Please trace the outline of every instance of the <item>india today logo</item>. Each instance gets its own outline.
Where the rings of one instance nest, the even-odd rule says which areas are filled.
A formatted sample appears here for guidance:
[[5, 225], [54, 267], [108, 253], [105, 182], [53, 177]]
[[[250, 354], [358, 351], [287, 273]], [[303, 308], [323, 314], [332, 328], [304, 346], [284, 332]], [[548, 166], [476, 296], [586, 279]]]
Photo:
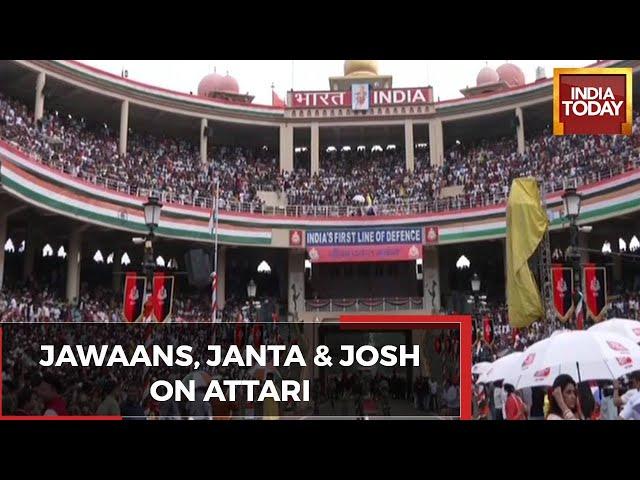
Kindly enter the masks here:
[[554, 73], [553, 105], [554, 135], [567, 135], [571, 134], [588, 135], [632, 135], [632, 68], [555, 68]]
[[526, 368], [530, 366], [533, 362], [535, 358], [536, 354], [534, 353], [529, 353], [523, 362], [521, 366], [521, 368], [525, 369]]
[[616, 351], [624, 353], [629, 353], [627, 348], [623, 345], [617, 342], [613, 341], [607, 341], [608, 346], [613, 350]]
[[550, 367], [545, 367], [547, 368], [534, 372], [534, 376], [536, 380], [541, 380], [549, 376], [551, 369]]
[[632, 367], [633, 365], [633, 360], [631, 357], [625, 356], [623, 357], [616, 357], [616, 359], [618, 363], [621, 367], [625, 367], [627, 369]]

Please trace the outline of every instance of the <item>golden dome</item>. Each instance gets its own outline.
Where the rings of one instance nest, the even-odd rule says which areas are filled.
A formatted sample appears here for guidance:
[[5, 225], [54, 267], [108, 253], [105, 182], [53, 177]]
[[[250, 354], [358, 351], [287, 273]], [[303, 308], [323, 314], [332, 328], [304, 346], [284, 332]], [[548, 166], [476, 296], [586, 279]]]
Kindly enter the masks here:
[[378, 76], [378, 61], [374, 60], [346, 60], [344, 63], [344, 75], [349, 77], [366, 76]]

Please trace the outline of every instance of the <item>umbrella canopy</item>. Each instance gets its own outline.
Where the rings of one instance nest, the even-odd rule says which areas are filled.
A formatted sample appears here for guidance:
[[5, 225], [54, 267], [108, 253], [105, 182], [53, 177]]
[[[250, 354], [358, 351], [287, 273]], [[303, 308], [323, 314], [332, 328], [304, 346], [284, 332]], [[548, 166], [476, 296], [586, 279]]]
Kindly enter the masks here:
[[472, 374], [475, 375], [480, 375], [484, 373], [490, 368], [491, 368], [491, 362], [478, 362], [472, 366]]
[[523, 352], [521, 365], [516, 374], [518, 379], [515, 385], [517, 389], [536, 386], [551, 386], [558, 375], [569, 374], [576, 382], [595, 380], [613, 380], [640, 368], [640, 346], [622, 336], [607, 332], [579, 331], [569, 331], [556, 334], [533, 345]]
[[364, 203], [365, 201], [364, 195], [358, 194], [354, 196], [352, 200], [355, 202], [360, 203]]
[[517, 379], [517, 375], [521, 362], [522, 356], [522, 352], [514, 352], [495, 360], [485, 372], [481, 374], [476, 383], [490, 383], [502, 380], [506, 383], [514, 383]]
[[588, 331], [603, 332], [609, 332], [618, 334], [636, 343], [640, 343], [640, 322], [634, 320], [618, 318], [614, 318], [596, 324], [589, 328]]

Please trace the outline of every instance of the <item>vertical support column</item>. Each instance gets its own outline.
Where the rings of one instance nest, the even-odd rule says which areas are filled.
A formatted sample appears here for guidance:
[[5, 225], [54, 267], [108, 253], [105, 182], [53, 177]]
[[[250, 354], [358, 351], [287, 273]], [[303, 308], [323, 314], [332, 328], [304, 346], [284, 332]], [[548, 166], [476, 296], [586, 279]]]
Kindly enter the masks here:
[[311, 123], [311, 146], [310, 144], [311, 152], [311, 175], [318, 173], [319, 169], [319, 126], [317, 122]]
[[[295, 315], [296, 310], [300, 314], [305, 311], [304, 303], [305, 295], [304, 287], [305, 283], [304, 278], [304, 263], [305, 257], [304, 250], [298, 249], [290, 249], [288, 256], [288, 312]], [[298, 298], [294, 299], [294, 294]]]
[[438, 119], [434, 119], [429, 122], [429, 134], [430, 156], [431, 165], [439, 166], [443, 165], [444, 159], [443, 134], [442, 120]]
[[521, 107], [517, 107], [516, 109], [517, 127], [516, 125], [517, 145], [518, 153], [523, 154], [525, 150], [524, 122], [523, 119], [523, 112]]
[[25, 238], [25, 252], [23, 267], [23, 281], [27, 281], [33, 273], [36, 250], [38, 246], [36, 235], [31, 226], [28, 226]]
[[289, 172], [293, 170], [293, 125], [281, 124], [279, 130], [280, 170], [289, 171]]
[[201, 119], [200, 132], [200, 160], [203, 165], [207, 162], [208, 133], [208, 120], [205, 118]]
[[129, 111], [129, 100], [123, 100], [121, 106], [120, 126], [119, 147], [119, 154], [122, 155], [126, 154], [127, 150], [128, 123]]
[[414, 156], [414, 142], [413, 127], [413, 123], [411, 119], [407, 119], [404, 126], [405, 142], [405, 153], [406, 171], [413, 171], [415, 163]]
[[218, 245], [218, 261], [217, 268], [218, 272], [217, 289], [217, 296], [218, 310], [220, 311], [224, 308], [225, 304], [226, 267], [226, 263], [227, 249], [225, 245]]
[[37, 121], [42, 119], [44, 111], [44, 103], [45, 97], [43, 92], [46, 81], [46, 76], [44, 72], [39, 72], [36, 83], [35, 94], [34, 120]]
[[114, 293], [118, 294], [122, 292], [122, 289], [124, 281], [124, 276], [122, 275], [121, 256], [123, 252], [117, 248], [113, 253], [112, 280], [112, 286]]
[[1, 213], [0, 216], [0, 292], [3, 286], [4, 270], [5, 256], [4, 246], [7, 239], [7, 217], [6, 213]]
[[80, 278], [80, 265], [81, 255], [82, 231], [77, 229], [72, 231], [69, 237], [69, 243], [67, 259], [66, 297], [68, 302], [77, 302], [79, 296]]
[[424, 248], [423, 269], [423, 282], [424, 288], [425, 308], [429, 314], [437, 314], [440, 310], [440, 286], [441, 282], [440, 277], [439, 267], [438, 248], [434, 246]]
[[[622, 258], [617, 255], [612, 256], [613, 264], [612, 270], [613, 278], [613, 285], [621, 285], [623, 280], [622, 271]], [[610, 290], [615, 294], [615, 288]]]

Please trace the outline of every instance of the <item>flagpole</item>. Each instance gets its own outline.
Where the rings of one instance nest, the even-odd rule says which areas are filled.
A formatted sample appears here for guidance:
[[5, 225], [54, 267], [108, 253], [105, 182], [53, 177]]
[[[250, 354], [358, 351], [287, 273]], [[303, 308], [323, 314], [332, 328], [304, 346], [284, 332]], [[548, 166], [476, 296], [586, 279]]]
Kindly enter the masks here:
[[214, 250], [213, 268], [214, 274], [214, 283], [215, 307], [212, 313], [214, 322], [216, 320], [217, 312], [217, 277], [218, 255], [218, 231], [219, 209], [219, 177], [216, 181], [215, 208], [215, 227]]

